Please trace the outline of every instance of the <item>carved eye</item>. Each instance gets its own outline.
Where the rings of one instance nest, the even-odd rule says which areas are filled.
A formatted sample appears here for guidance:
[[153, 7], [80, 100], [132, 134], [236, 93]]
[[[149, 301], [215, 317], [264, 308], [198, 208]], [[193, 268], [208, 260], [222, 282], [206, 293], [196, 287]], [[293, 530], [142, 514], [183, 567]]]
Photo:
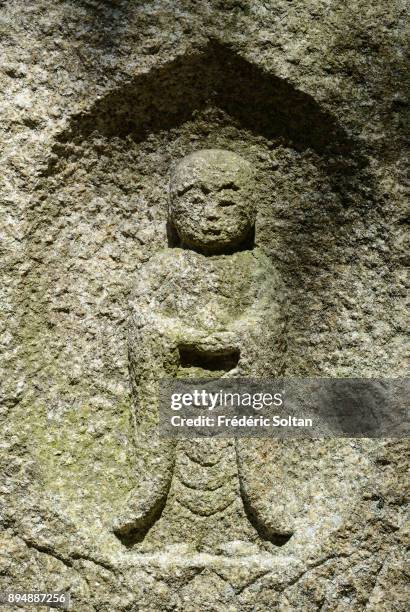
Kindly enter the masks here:
[[177, 195], [180, 196], [181, 196], [188, 192], [192, 189], [193, 185], [191, 183], [190, 185], [186, 185], [178, 189], [177, 190]]
[[218, 192], [219, 191], [228, 190], [235, 191], [239, 191], [240, 189], [240, 188], [236, 183], [232, 182], [229, 182], [224, 184], [219, 188]]
[[228, 199], [223, 199], [219, 201], [219, 206], [223, 207], [227, 207], [232, 206], [236, 203]]

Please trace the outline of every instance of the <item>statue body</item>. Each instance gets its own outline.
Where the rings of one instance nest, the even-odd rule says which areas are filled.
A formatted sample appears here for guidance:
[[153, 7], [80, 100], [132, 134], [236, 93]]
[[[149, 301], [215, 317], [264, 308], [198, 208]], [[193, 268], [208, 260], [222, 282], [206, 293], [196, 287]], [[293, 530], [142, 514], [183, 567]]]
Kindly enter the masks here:
[[254, 227], [255, 215], [252, 168], [248, 162], [228, 151], [207, 150], [191, 154], [178, 165], [171, 178], [170, 193], [170, 221], [179, 241], [178, 248], [167, 248], [156, 254], [141, 270], [132, 300], [129, 333], [130, 370], [135, 404], [136, 465], [139, 482], [132, 492], [124, 515], [117, 520], [113, 530], [122, 537], [132, 536], [146, 551], [174, 544], [183, 544], [194, 550], [213, 552], [271, 550], [273, 545], [269, 536], [291, 534], [290, 528], [281, 518], [247, 505], [246, 482], [241, 479], [241, 445], [233, 439], [187, 440], [179, 442], [159, 438], [156, 428], [158, 423], [158, 382], [161, 378], [226, 376], [233, 377], [264, 377], [281, 375], [283, 365], [284, 343], [284, 323], [279, 276], [268, 257], [256, 246], [242, 248]]

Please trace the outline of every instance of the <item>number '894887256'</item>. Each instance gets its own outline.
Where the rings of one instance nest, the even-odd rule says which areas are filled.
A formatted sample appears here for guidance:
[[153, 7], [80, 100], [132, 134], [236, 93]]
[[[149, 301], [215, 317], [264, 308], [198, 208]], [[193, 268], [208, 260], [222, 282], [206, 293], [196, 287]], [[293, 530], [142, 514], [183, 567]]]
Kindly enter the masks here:
[[0, 594], [0, 604], [15, 604], [21, 606], [25, 604], [30, 605], [47, 606], [45, 607], [53, 608], [68, 609], [70, 604], [70, 595], [66, 592], [9, 592]]

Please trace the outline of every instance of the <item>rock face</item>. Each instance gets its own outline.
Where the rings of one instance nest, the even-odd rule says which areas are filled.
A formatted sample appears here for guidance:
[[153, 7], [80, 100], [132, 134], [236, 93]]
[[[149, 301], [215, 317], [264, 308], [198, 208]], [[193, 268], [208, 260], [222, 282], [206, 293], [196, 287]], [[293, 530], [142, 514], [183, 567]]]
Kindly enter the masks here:
[[[158, 376], [230, 372], [255, 375], [405, 377], [404, 355], [406, 278], [405, 211], [405, 7], [368, 0], [360, 3], [289, 1], [125, 2], [18, 0], [0, 3], [2, 38], [1, 208], [1, 406], [0, 591], [70, 590], [73, 610], [407, 610], [405, 565], [407, 440], [247, 440], [173, 445], [155, 438], [155, 395]], [[223, 167], [227, 181], [222, 181], [216, 169]]]

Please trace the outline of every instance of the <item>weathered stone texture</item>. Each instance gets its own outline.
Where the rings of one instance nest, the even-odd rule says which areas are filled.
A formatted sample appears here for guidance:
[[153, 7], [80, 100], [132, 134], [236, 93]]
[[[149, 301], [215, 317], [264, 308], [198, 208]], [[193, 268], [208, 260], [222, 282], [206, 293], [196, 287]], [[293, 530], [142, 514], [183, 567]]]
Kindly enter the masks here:
[[408, 442], [400, 441], [259, 442], [246, 450], [254, 464], [249, 495], [275, 520], [291, 521], [299, 536], [278, 550], [275, 560], [230, 554], [186, 556], [178, 549], [150, 559], [124, 545], [111, 530], [136, 482], [127, 347], [131, 293], [167, 243], [169, 169], [188, 154], [203, 149], [226, 149], [246, 159], [258, 174], [257, 242], [280, 275], [287, 317], [285, 370], [287, 376], [405, 376], [406, 315], [406, 181], [406, 6], [405, 2], [297, 0], [173, 1], [0, 1], [1, 62], [0, 189], [1, 222], [0, 347], [1, 353], [0, 590], [71, 590], [74, 611], [130, 610], [408, 610], [405, 567]]

